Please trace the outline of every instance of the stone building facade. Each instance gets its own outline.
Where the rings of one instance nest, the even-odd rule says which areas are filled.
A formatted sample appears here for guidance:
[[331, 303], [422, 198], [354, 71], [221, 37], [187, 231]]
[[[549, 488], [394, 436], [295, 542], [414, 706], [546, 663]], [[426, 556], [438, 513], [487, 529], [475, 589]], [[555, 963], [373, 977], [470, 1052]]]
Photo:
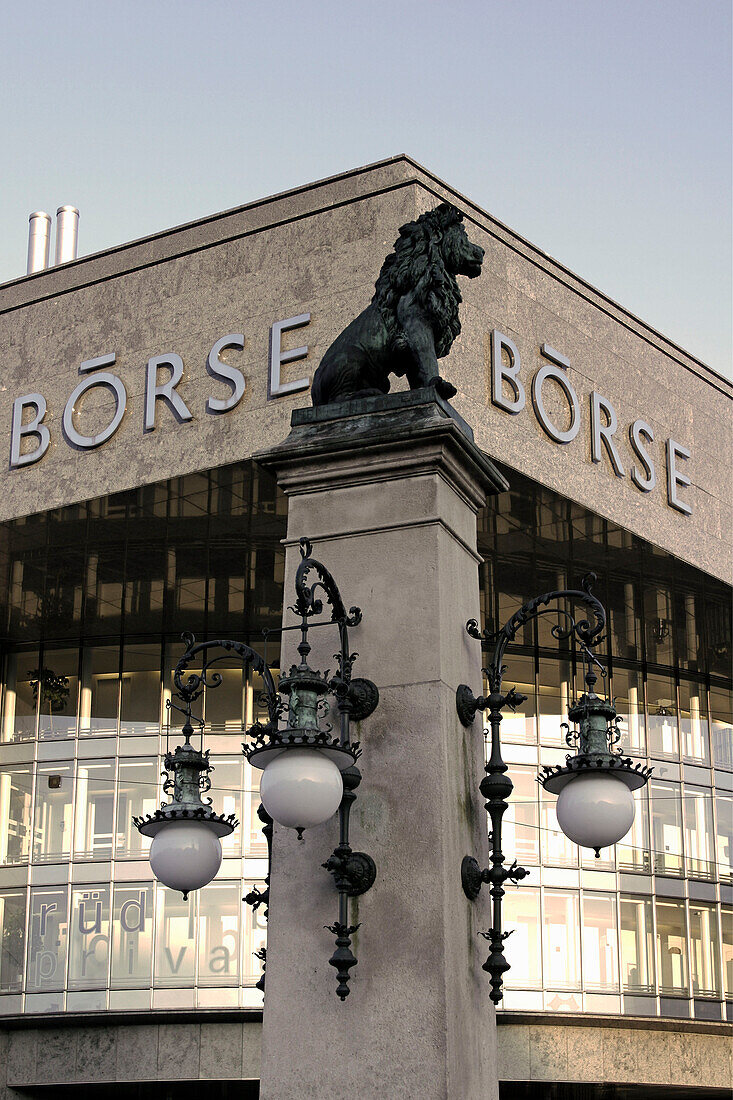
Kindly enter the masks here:
[[604, 659], [631, 755], [655, 767], [651, 785], [639, 793], [635, 826], [614, 852], [590, 861], [558, 831], [553, 802], [534, 782], [538, 766], [565, 758], [560, 724], [579, 685], [577, 655], [552, 638], [549, 621], [516, 637], [507, 673], [529, 699], [504, 725], [505, 755], [515, 787], [503, 848], [533, 872], [507, 899], [509, 973], [498, 1029], [498, 1073], [503, 1096], [578, 1096], [581, 1084], [619, 1096], [710, 1094], [731, 1087], [730, 1021], [733, 1016], [733, 729], [730, 670], [730, 384], [404, 156], [10, 282], [0, 289], [1, 417], [7, 456], [0, 499], [3, 683], [0, 752], [0, 1085], [10, 1095], [87, 1095], [177, 1082], [184, 1097], [204, 1079], [224, 1098], [233, 1081], [258, 1082], [262, 996], [256, 987], [266, 924], [240, 900], [267, 872], [258, 817], [257, 775], [240, 756], [241, 728], [256, 715], [259, 684], [232, 661], [220, 689], [203, 700], [206, 742], [216, 762], [212, 793], [219, 809], [240, 819], [215, 882], [186, 903], [155, 882], [131, 818], [160, 802], [159, 757], [176, 733], [176, 714], [166, 708], [181, 632], [255, 640], [281, 623], [287, 502], [274, 480], [251, 457], [287, 436], [292, 410], [308, 404], [312, 374], [333, 338], [370, 301], [376, 276], [400, 226], [444, 200], [462, 210], [469, 237], [486, 249], [482, 277], [463, 284], [462, 329], [442, 372], [459, 390], [452, 403], [509, 481], [510, 491], [489, 499], [477, 518], [481, 611], [485, 624], [501, 625], [526, 598], [595, 571], [610, 620]]

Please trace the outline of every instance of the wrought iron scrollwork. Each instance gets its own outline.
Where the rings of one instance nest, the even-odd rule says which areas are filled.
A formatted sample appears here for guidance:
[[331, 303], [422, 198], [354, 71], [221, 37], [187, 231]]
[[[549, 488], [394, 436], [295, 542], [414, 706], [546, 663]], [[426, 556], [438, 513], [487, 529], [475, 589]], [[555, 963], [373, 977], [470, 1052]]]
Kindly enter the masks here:
[[[515, 612], [499, 631], [481, 630], [477, 619], [468, 620], [466, 632], [492, 653], [491, 660], [483, 670], [490, 688], [488, 696], [475, 697], [468, 685], [460, 685], [456, 694], [457, 712], [463, 725], [470, 726], [478, 710], [489, 712], [491, 749], [480, 791], [487, 800], [485, 808], [491, 820], [490, 845], [490, 866], [482, 870], [474, 857], [465, 856], [460, 870], [464, 894], [474, 901], [484, 884], [489, 885], [492, 902], [492, 928], [480, 934], [490, 941], [490, 954], [483, 967], [491, 976], [491, 999], [497, 1005], [502, 998], [503, 977], [509, 966], [504, 954], [503, 946], [508, 934], [502, 930], [502, 902], [506, 880], [516, 884], [530, 873], [515, 861], [507, 868], [502, 848], [502, 821], [513, 787], [501, 754], [500, 729], [503, 709], [516, 710], [527, 698], [513, 686], [508, 692], [502, 692], [502, 681], [507, 669], [503, 662], [507, 647], [526, 623], [547, 615], [557, 615], [561, 618], [552, 628], [552, 636], [559, 640], [575, 637], [590, 671], [595, 665], [605, 673], [593, 650], [603, 641], [606, 624], [606, 610], [592, 591], [597, 575], [590, 573], [583, 578], [579, 589], [549, 591], [527, 602]], [[566, 607], [552, 605], [564, 600], [585, 605], [590, 614], [579, 619]], [[567, 743], [571, 744], [569, 726]]]

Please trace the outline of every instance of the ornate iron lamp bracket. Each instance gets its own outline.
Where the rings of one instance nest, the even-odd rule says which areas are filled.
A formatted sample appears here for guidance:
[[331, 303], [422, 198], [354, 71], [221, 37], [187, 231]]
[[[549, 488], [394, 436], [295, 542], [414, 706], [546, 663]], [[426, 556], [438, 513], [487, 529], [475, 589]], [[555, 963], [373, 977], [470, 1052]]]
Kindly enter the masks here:
[[[469, 900], [476, 900], [483, 884], [489, 885], [492, 902], [492, 927], [481, 935], [490, 941], [490, 954], [483, 967], [491, 976], [490, 998], [497, 1005], [503, 997], [503, 975], [509, 968], [503, 946], [509, 933], [502, 931], [502, 899], [505, 894], [504, 885], [508, 880], [516, 884], [530, 873], [515, 861], [507, 868], [502, 848], [502, 821], [513, 787], [501, 754], [500, 727], [504, 709], [514, 710], [527, 700], [514, 686], [505, 694], [502, 689], [503, 676], [507, 670], [503, 660], [508, 646], [527, 622], [545, 615], [559, 615], [563, 618], [552, 627], [552, 636], [559, 640], [574, 636], [590, 668], [594, 665], [602, 668], [593, 651], [603, 638], [606, 622], [606, 610], [591, 590], [596, 580], [595, 574], [589, 573], [583, 579], [579, 590], [548, 591], [524, 604], [498, 632], [482, 631], [474, 618], [466, 624], [467, 633], [492, 652], [491, 662], [482, 670], [489, 684], [489, 695], [476, 697], [468, 685], [461, 684], [456, 691], [456, 708], [461, 724], [471, 726], [477, 711], [488, 711], [491, 743], [490, 755], [480, 787], [481, 794], [487, 799], [485, 807], [491, 821], [490, 844], [490, 867], [482, 869], [473, 856], [464, 856], [461, 867], [462, 888]], [[577, 620], [566, 607], [552, 606], [565, 599], [584, 604], [592, 614]]]

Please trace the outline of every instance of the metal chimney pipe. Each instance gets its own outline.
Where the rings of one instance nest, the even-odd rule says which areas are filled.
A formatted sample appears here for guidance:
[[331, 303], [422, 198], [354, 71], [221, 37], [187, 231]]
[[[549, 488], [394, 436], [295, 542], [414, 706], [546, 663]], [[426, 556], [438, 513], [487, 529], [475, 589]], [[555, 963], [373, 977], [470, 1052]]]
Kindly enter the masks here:
[[78, 231], [79, 211], [75, 206], [65, 205], [58, 208], [57, 213], [56, 248], [55, 261], [57, 265], [77, 259]]
[[44, 211], [37, 211], [30, 214], [29, 219], [29, 233], [27, 263], [27, 275], [46, 269], [49, 264], [51, 216]]

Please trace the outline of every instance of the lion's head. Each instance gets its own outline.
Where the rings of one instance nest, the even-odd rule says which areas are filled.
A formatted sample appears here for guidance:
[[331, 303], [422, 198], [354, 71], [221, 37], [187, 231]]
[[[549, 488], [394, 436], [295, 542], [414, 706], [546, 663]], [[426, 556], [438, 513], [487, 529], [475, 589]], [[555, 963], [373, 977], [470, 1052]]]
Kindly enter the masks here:
[[400, 331], [396, 316], [397, 303], [404, 294], [412, 292], [431, 321], [437, 358], [446, 356], [461, 329], [458, 310], [462, 298], [455, 277], [460, 274], [473, 279], [480, 274], [485, 250], [470, 242], [462, 224], [463, 214], [450, 204], [441, 203], [438, 207], [421, 215], [417, 220], [403, 226], [393, 251], [385, 260], [376, 284], [373, 302], [378, 307], [392, 340], [400, 340]]

